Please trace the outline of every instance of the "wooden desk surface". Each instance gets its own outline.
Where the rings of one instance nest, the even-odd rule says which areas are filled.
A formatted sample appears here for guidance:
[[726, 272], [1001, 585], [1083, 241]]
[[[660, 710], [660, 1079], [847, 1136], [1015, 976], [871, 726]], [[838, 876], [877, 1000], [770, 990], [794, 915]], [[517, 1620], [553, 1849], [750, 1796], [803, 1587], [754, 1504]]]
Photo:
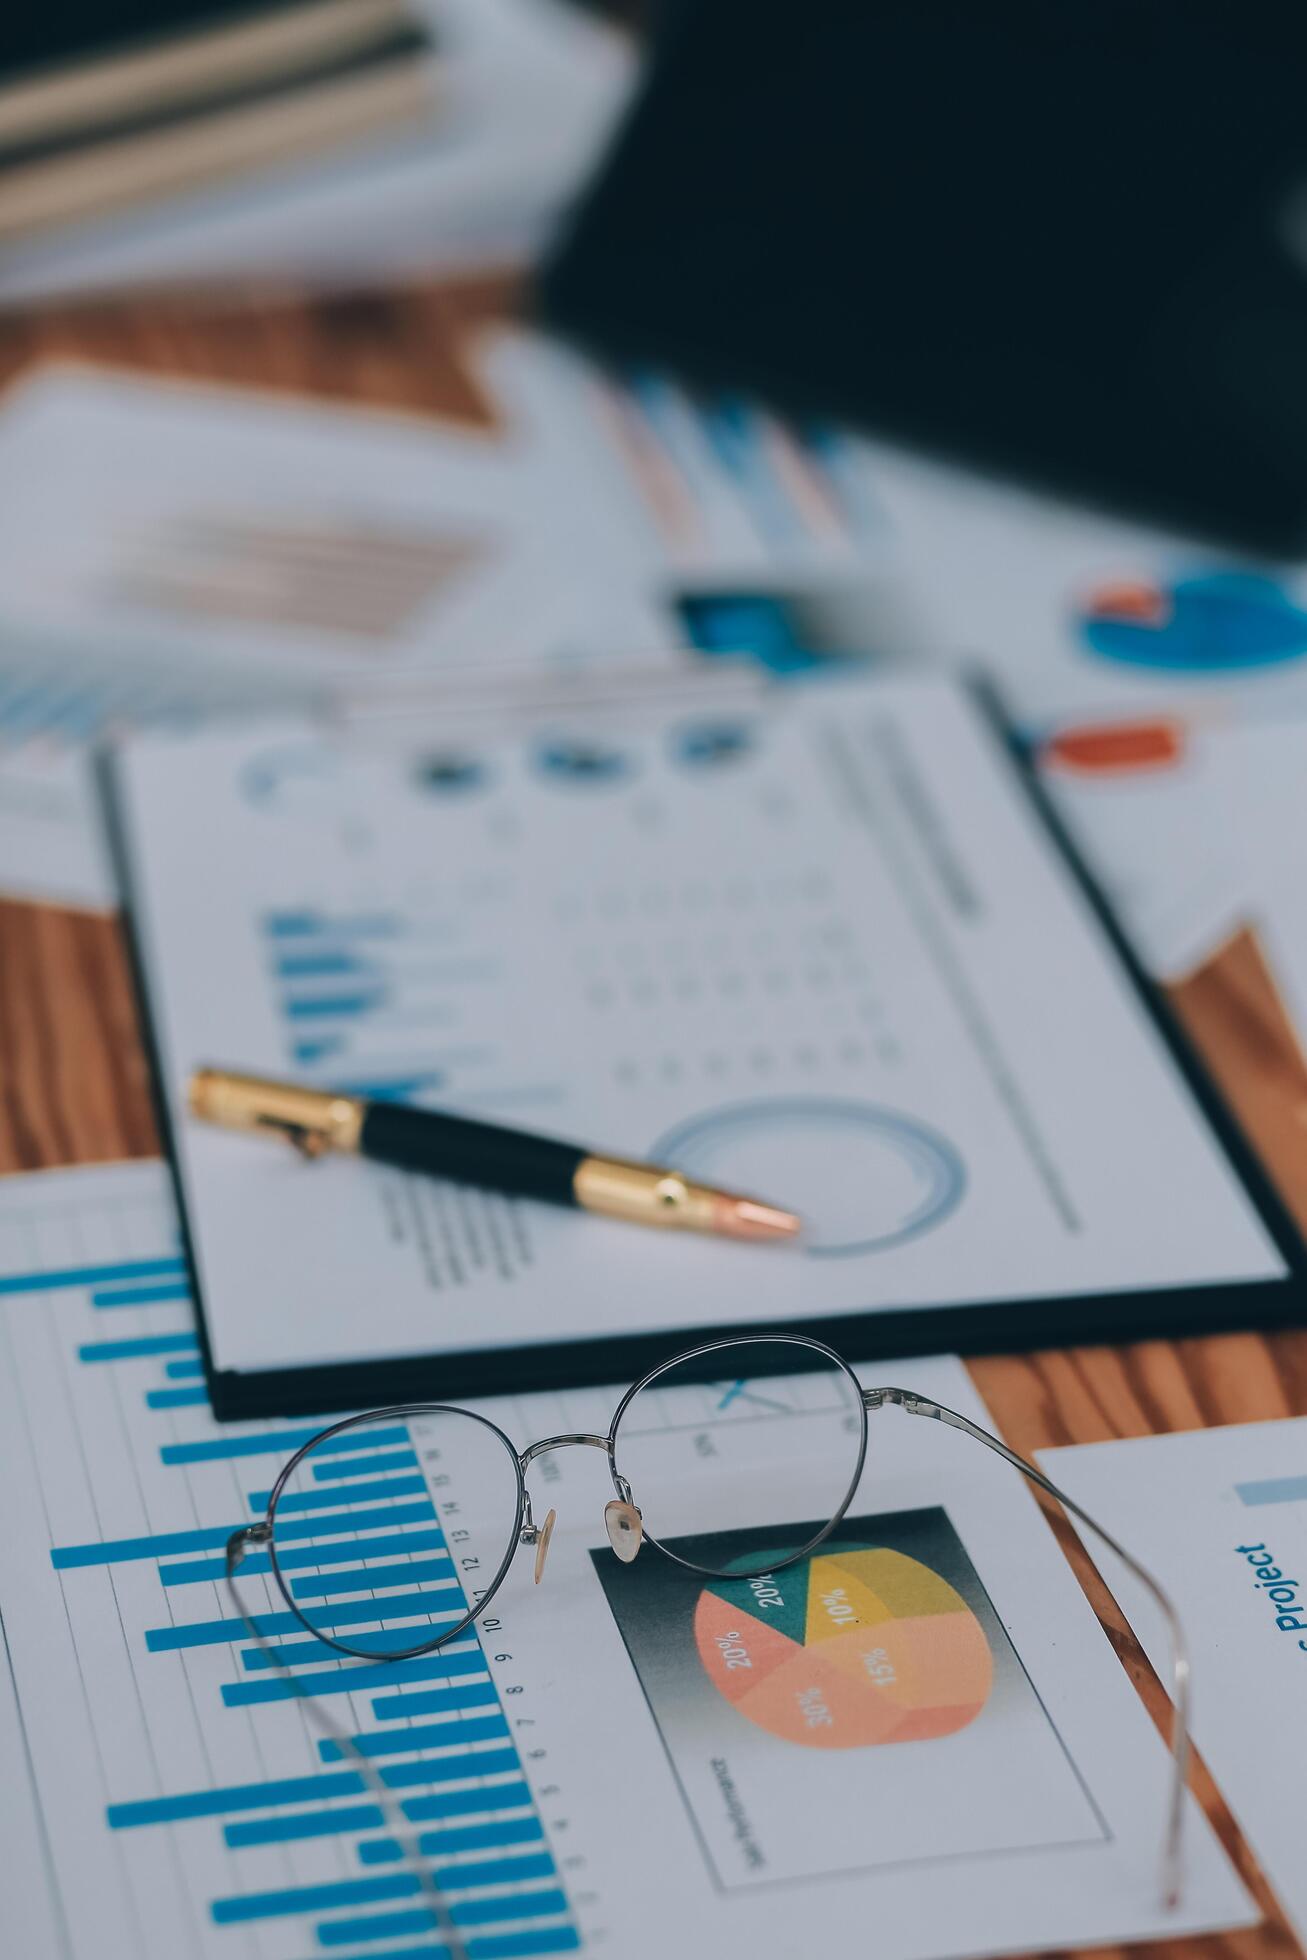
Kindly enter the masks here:
[[[488, 413], [459, 359], [459, 345], [474, 325], [504, 310], [512, 298], [507, 281], [495, 281], [308, 305], [293, 300], [219, 312], [164, 301], [0, 320], [0, 387], [41, 358], [75, 358], [184, 377], [252, 384], [395, 406], [476, 422]], [[156, 1153], [147, 1073], [119, 926], [110, 920], [25, 904], [0, 903], [0, 1172], [98, 1162]], [[1019, 1449], [1307, 1413], [1307, 1330], [1041, 1352], [973, 1361], [972, 1371], [1002, 1433]], [[1174, 991], [1174, 1003], [1298, 1219], [1307, 1230], [1307, 1070], [1249, 932], [1237, 936], [1210, 965]], [[1247, 1960], [1302, 1951], [1274, 1904], [1249, 1850], [1199, 1763], [1194, 1785], [1267, 1916], [1263, 1926], [1242, 1934], [1138, 1949]], [[1162, 1692], [1116, 1609], [1062, 1524], [1057, 1529], [1121, 1657], [1158, 1719], [1166, 1708]]]

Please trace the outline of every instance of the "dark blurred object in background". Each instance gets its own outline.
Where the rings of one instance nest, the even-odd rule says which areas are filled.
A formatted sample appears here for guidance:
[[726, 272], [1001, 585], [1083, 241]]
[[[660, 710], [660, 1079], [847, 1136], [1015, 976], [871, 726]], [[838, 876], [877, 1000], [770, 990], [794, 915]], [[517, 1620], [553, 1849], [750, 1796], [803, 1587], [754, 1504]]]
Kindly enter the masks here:
[[784, 407], [847, 415], [909, 442], [1272, 551], [1302, 548], [1307, 523], [1307, 10], [1278, 0], [1255, 9], [1209, 0], [832, 0], [691, 0], [679, 7], [608, 166], [542, 281], [546, 309], [559, 325], [612, 356], [674, 364], [695, 380], [760, 390]]
[[0, 243], [88, 221], [125, 207], [332, 150], [431, 116], [430, 38], [400, 0], [126, 0], [63, 0], [14, 24], [0, 43]]

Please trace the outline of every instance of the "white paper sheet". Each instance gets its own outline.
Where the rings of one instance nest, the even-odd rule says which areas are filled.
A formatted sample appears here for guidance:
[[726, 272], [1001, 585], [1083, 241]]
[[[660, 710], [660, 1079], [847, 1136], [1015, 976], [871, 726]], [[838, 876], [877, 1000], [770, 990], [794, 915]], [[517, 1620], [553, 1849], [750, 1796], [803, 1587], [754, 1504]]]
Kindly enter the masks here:
[[[957, 1433], [889, 1411], [874, 1415], [871, 1463], [836, 1548], [862, 1563], [839, 1575], [815, 1562], [775, 1576], [788, 1631], [743, 1610], [745, 1644], [785, 1658], [745, 1707], [718, 1636], [722, 1596], [646, 1547], [632, 1567], [619, 1567], [603, 1539], [604, 1459], [592, 1450], [545, 1457], [528, 1476], [561, 1517], [542, 1586], [522, 1555], [481, 1634], [432, 1659], [378, 1667], [306, 1659], [298, 1669], [397, 1780], [415, 1822], [438, 1817], [440, 1879], [479, 1960], [586, 1951], [706, 1960], [730, 1950], [784, 1960], [873, 1932], [882, 1960], [916, 1960], [1133, 1941], [1250, 1923], [1252, 1906], [1195, 1805], [1188, 1810], [1186, 1895], [1175, 1913], [1156, 1903], [1169, 1760], [1033, 1501], [1009, 1468]], [[285, 1455], [312, 1424], [215, 1425], [207, 1412], [165, 1177], [157, 1164], [11, 1178], [0, 1184], [0, 1465], [9, 1528], [0, 1573], [3, 1862], [0, 1919], [26, 1960], [301, 1959], [307, 1951], [381, 1951], [429, 1937], [411, 1874], [393, 1857], [381, 1816], [277, 1679], [259, 1670], [214, 1573], [225, 1533], [253, 1515]], [[846, 1442], [847, 1403], [815, 1377], [672, 1390], [649, 1407], [641, 1451], [665, 1533], [730, 1527], [755, 1535], [806, 1517], [812, 1465]], [[481, 1404], [516, 1441], [608, 1426], [616, 1388]], [[984, 1423], [985, 1412], [958, 1362], [896, 1363], [898, 1379]], [[898, 1613], [833, 1626], [825, 1602], [888, 1567], [904, 1593]], [[440, 1484], [439, 1505], [462, 1504], [460, 1559], [493, 1556], [483, 1492]], [[382, 1456], [335, 1460], [374, 1487], [423, 1448], [418, 1426]], [[363, 1598], [330, 1561], [338, 1610], [382, 1619], [391, 1587]], [[810, 1728], [783, 1693], [787, 1667], [810, 1710], [814, 1683], [837, 1723]], [[871, 1653], [883, 1683], [889, 1647], [900, 1661], [887, 1690], [831, 1657]], [[957, 1635], [949, 1664], [921, 1634], [944, 1610]], [[255, 1612], [286, 1613], [265, 1576], [245, 1580]], [[415, 1559], [431, 1525], [405, 1523], [396, 1557]], [[937, 1611], [923, 1623], [901, 1609], [925, 1588]]]
[[105, 731], [323, 703], [336, 688], [356, 703], [400, 680], [474, 666], [478, 672], [656, 658], [668, 643], [647, 597], [617, 586], [591, 554], [585, 513], [566, 450], [550, 454], [525, 434], [476, 436], [426, 418], [341, 408], [238, 389], [153, 382], [123, 374], [48, 367], [7, 395], [0, 435], [0, 890], [62, 904], [108, 910], [115, 898], [86, 751]]
[[[1177, 1603], [1187, 1629], [1192, 1656], [1195, 1740], [1299, 1936], [1307, 1938], [1307, 1866], [1298, 1790], [1307, 1718], [1307, 1419], [1249, 1424], [1045, 1451], [1040, 1461], [1055, 1480], [1111, 1530], [1120, 1531]], [[1110, 1581], [1144, 1648], [1156, 1663], [1166, 1642], [1154, 1605], [1126, 1574]]]
[[[555, 718], [484, 744], [447, 731], [401, 755], [324, 744], [305, 731], [129, 745], [120, 770], [134, 904], [218, 1367], [252, 1370], [720, 1323], [1264, 1279], [1284, 1269], [973, 702], [950, 684], [839, 681], [772, 691], [759, 708]], [[746, 1247], [660, 1234], [631, 1261], [630, 1227], [444, 1185], [341, 1158], [312, 1166], [188, 1118], [184, 1085], [206, 1063], [468, 1111], [681, 1168], [805, 1213], [802, 1249]]]

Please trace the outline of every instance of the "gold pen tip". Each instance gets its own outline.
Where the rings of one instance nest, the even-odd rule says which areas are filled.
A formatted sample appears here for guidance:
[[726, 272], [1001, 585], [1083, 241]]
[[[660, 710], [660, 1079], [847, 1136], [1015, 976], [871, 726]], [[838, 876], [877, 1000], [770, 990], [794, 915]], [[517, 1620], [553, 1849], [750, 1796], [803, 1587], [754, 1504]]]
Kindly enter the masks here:
[[716, 1200], [714, 1226], [716, 1231], [727, 1236], [754, 1241], [788, 1240], [800, 1234], [802, 1221], [796, 1214], [758, 1200], [721, 1193]]

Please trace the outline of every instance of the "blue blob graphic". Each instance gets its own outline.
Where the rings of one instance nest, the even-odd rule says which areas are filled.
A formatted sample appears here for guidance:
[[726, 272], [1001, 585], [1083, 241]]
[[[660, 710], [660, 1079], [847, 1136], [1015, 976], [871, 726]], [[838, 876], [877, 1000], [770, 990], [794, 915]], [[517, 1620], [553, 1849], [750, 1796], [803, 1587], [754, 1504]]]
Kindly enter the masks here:
[[750, 752], [753, 746], [753, 733], [746, 725], [738, 723], [707, 723], [693, 725], [674, 732], [671, 742], [673, 758], [689, 768], [712, 768], [739, 760]]
[[631, 766], [628, 757], [622, 752], [589, 738], [562, 738], [550, 739], [542, 744], [536, 755], [537, 766], [542, 774], [561, 781], [585, 786], [610, 784], [626, 776]]
[[487, 779], [487, 772], [483, 764], [473, 757], [452, 752], [428, 757], [417, 765], [415, 773], [418, 784], [423, 789], [437, 795], [462, 794], [484, 785]]
[[1091, 651], [1116, 663], [1195, 675], [1239, 672], [1286, 663], [1307, 655], [1307, 614], [1271, 579], [1255, 573], [1232, 571], [1194, 576], [1157, 589], [1157, 618], [1132, 619], [1114, 616], [1108, 594], [1097, 612], [1091, 599], [1080, 624]]

